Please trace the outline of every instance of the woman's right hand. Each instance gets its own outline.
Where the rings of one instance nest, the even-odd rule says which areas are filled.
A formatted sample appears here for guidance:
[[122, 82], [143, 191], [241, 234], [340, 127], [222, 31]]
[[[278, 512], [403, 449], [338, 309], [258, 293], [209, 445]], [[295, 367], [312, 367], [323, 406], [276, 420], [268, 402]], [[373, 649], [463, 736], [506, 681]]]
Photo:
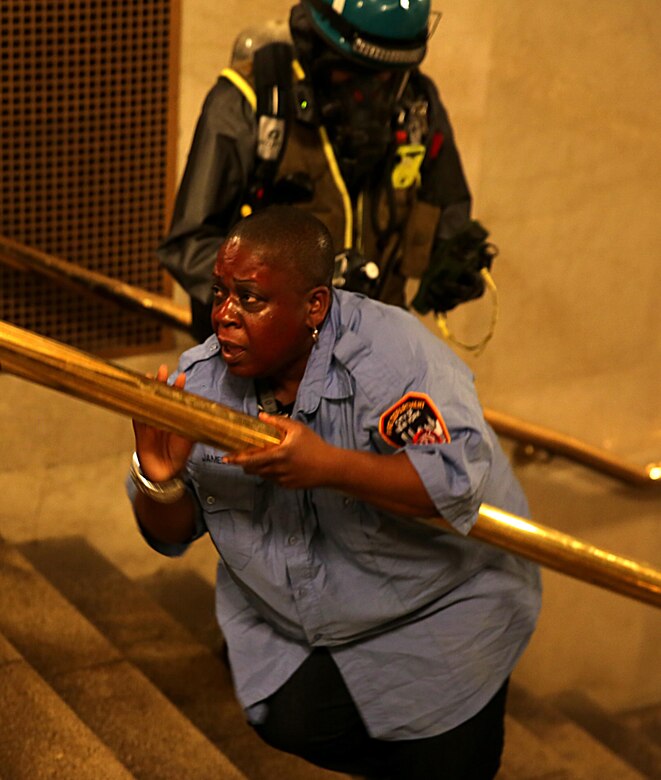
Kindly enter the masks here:
[[[177, 434], [166, 431], [138, 421], [134, 419], [133, 426], [135, 437], [135, 448], [140, 464], [141, 469], [146, 478], [153, 482], [161, 482], [169, 480], [178, 475], [184, 467], [192, 449], [194, 442]], [[167, 365], [163, 364], [159, 368], [156, 375], [157, 381], [166, 383], [168, 375]], [[174, 386], [183, 389], [185, 385], [186, 376], [181, 372], [175, 379]]]

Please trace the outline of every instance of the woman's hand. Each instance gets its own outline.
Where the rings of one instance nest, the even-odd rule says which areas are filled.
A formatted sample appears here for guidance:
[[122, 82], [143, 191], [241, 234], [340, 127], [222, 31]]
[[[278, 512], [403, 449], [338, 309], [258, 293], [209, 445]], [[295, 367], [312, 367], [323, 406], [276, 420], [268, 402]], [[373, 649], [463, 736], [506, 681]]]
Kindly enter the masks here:
[[262, 448], [252, 448], [226, 456], [223, 460], [228, 464], [240, 466], [247, 473], [271, 480], [285, 488], [308, 488], [327, 484], [328, 473], [339, 451], [333, 446], [325, 442], [309, 428], [299, 422], [285, 417], [271, 415], [261, 412], [259, 418], [282, 431], [284, 438], [280, 444]]
[[282, 431], [285, 437], [280, 444], [260, 449], [254, 448], [226, 456], [224, 462], [239, 466], [247, 473], [271, 480], [285, 488], [303, 489], [317, 487], [328, 487], [366, 502], [386, 511], [406, 516], [427, 517], [435, 516], [439, 513], [405, 452], [389, 455], [345, 449], [330, 445], [302, 423], [283, 417], [261, 413], [259, 418]]
[[[194, 442], [176, 434], [133, 420], [133, 425], [135, 436], [136, 450], [142, 471], [147, 478], [154, 482], [166, 481], [174, 477], [182, 470], [186, 463]], [[168, 375], [167, 365], [163, 364], [159, 367], [156, 377], [158, 381], [166, 383]], [[183, 389], [185, 385], [185, 374], [180, 373], [175, 380], [174, 386]]]

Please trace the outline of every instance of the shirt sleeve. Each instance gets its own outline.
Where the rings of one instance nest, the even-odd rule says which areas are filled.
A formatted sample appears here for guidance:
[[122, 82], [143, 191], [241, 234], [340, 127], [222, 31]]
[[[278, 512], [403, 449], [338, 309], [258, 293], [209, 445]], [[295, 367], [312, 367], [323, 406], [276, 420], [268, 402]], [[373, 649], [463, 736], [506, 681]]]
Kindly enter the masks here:
[[193, 542], [204, 535], [207, 531], [206, 525], [204, 524], [202, 511], [194, 491], [190, 485], [186, 480], [186, 488], [193, 501], [195, 509], [195, 514], [194, 518], [195, 526], [195, 530], [191, 536], [186, 542], [175, 544], [166, 543], [158, 540], [149, 533], [141, 524], [135, 512], [134, 506], [137, 490], [129, 474], [126, 476], [125, 485], [128, 496], [134, 510], [134, 515], [139, 531], [149, 546], [159, 553], [167, 557], [181, 557]]
[[404, 450], [423, 483], [439, 514], [461, 534], [468, 534], [478, 517], [478, 512], [491, 463], [490, 451], [483, 437], [476, 431], [462, 433], [455, 441], [442, 445], [409, 446]]
[[382, 452], [405, 451], [439, 514], [460, 533], [467, 534], [476, 520], [490, 477], [494, 462], [494, 447], [469, 370], [443, 343], [436, 340], [415, 353], [415, 359], [408, 363], [411, 378], [406, 382], [404, 391], [392, 396], [389, 405], [381, 404], [376, 435]]

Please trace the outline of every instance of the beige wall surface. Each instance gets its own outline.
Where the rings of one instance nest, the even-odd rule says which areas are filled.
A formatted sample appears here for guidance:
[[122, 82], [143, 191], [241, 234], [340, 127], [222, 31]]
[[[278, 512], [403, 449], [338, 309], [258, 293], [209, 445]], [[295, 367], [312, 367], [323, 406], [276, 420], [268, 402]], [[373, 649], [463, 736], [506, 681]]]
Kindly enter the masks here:
[[[472, 367], [484, 405], [568, 433], [640, 465], [661, 458], [661, 307], [659, 207], [661, 203], [661, 4], [656, 0], [447, 0], [423, 70], [435, 79], [450, 114], [474, 197], [474, 211], [501, 250], [492, 270], [499, 292], [499, 322], [486, 351], [477, 358], [457, 349]], [[15, 540], [81, 532], [131, 575], [166, 565], [197, 564], [211, 580], [213, 552], [204, 545], [183, 562], [167, 563], [146, 549], [135, 533], [121, 485], [132, 446], [129, 421], [7, 376], [0, 376], [0, 535]], [[538, 630], [516, 674], [540, 694], [580, 687], [605, 706], [616, 710], [661, 701], [661, 620], [658, 610], [545, 570], [545, 604]], [[516, 470], [527, 491], [535, 519], [616, 552], [661, 565], [661, 500], [658, 491], [641, 491], [560, 458], [516, 460]], [[181, 172], [203, 97], [227, 62], [236, 32], [267, 18], [287, 19], [289, 3], [252, 0], [182, 0], [182, 32], [179, 151]], [[451, 329], [461, 339], [477, 340], [487, 329], [493, 303], [488, 296], [449, 315]], [[123, 360], [124, 365], [149, 370], [172, 354]]]

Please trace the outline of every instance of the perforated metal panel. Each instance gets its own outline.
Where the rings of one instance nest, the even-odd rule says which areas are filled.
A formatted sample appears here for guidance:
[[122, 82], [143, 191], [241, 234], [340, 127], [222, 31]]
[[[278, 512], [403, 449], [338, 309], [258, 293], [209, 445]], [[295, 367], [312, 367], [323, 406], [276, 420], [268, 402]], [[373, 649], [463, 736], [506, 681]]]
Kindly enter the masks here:
[[[175, 161], [177, 53], [179, 17], [177, 0], [15, 0], [0, 0], [0, 232], [14, 239], [123, 281], [168, 295], [170, 285], [153, 251], [162, 236], [173, 190]], [[122, 354], [166, 345], [170, 339], [162, 327], [148, 319], [61, 288], [56, 283], [0, 266], [0, 318], [98, 354]]]

